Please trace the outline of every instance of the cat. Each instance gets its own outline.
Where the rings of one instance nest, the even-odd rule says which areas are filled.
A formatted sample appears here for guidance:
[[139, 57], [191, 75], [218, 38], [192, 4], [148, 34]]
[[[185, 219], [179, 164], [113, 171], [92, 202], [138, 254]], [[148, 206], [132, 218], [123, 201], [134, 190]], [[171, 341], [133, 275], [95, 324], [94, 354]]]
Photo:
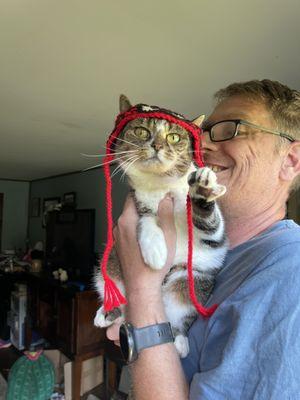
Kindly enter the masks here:
[[[186, 197], [189, 192], [192, 206], [194, 238], [193, 247], [193, 270], [196, 294], [199, 301], [204, 305], [213, 290], [215, 276], [221, 267], [228, 248], [223, 218], [219, 208], [215, 200], [226, 192], [226, 187], [217, 183], [216, 174], [208, 167], [196, 169], [193, 162], [193, 152], [190, 135], [187, 130], [176, 124], [161, 119], [149, 118], [137, 118], [126, 124], [118, 139], [114, 150], [121, 169], [125, 171], [135, 202], [139, 216], [138, 231], [138, 239], [143, 259], [149, 267], [157, 270], [164, 267], [167, 257], [167, 249], [163, 233], [157, 222], [158, 204], [168, 192], [174, 200], [174, 215], [177, 234], [176, 252], [173, 265], [163, 281], [163, 298], [168, 319], [171, 323], [175, 345], [180, 357], [186, 357], [189, 351], [187, 331], [197, 316], [197, 312], [190, 300], [187, 275], [187, 244]], [[94, 320], [95, 326], [104, 327], [111, 325], [116, 318], [123, 315], [123, 310], [117, 308], [106, 314], [101, 306]], [[112, 252], [107, 267], [108, 274], [117, 284], [123, 295], [122, 275], [116, 253]], [[104, 283], [100, 270], [94, 276], [95, 286], [102, 300]], [[126, 112], [132, 107], [127, 97], [120, 95], [120, 112]], [[193, 121], [196, 125], [201, 126], [204, 115]]]

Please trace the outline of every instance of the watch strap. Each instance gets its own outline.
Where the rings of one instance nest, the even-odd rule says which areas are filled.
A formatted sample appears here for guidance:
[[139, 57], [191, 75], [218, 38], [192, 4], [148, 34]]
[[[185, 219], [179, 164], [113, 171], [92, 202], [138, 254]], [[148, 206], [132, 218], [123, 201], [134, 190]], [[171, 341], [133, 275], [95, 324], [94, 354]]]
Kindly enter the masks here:
[[169, 322], [164, 322], [166, 323], [161, 323], [148, 326], [140, 328], [134, 328], [133, 332], [137, 353], [139, 353], [142, 349], [147, 348], [166, 343], [173, 342], [174, 338], [172, 331], [171, 326]]

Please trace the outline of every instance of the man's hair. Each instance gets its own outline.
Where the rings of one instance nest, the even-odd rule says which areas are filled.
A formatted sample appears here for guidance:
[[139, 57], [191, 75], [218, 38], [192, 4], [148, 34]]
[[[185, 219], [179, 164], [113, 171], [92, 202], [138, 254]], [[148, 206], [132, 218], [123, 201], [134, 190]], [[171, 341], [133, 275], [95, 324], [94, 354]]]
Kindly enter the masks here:
[[215, 95], [215, 99], [219, 102], [233, 96], [243, 96], [248, 99], [256, 102], [260, 102], [265, 105], [267, 109], [271, 114], [276, 124], [276, 129], [289, 134], [297, 140], [300, 140], [300, 92], [289, 88], [288, 86], [284, 85], [279, 82], [266, 79], [261, 80], [253, 80], [245, 82], [234, 83], [218, 91]]
[[[288, 134], [298, 140], [300, 140], [300, 92], [296, 90], [291, 89], [287, 86], [280, 83], [280, 82], [267, 79], [261, 80], [254, 80], [236, 83], [231, 84], [225, 88], [218, 91], [214, 96], [218, 103], [233, 96], [242, 96], [250, 100], [264, 104], [266, 108], [270, 113], [274, 120], [276, 125], [274, 129]], [[290, 192], [300, 187], [300, 174], [294, 181], [290, 188]], [[281, 143], [286, 144], [286, 139], [282, 138]]]

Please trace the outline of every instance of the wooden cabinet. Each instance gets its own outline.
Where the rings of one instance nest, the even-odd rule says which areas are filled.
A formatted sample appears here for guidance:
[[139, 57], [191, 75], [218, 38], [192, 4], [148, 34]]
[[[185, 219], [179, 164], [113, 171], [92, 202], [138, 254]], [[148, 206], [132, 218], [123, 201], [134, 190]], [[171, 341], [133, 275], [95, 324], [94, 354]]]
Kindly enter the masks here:
[[[34, 295], [37, 302], [36, 305], [36, 309], [34, 312], [37, 316], [37, 328], [40, 334], [46, 339], [50, 342], [55, 338], [56, 334], [57, 315], [56, 312], [56, 293], [54, 290], [50, 290], [45, 283], [41, 282], [41, 285], [36, 284], [32, 287], [29, 283], [29, 292], [30, 294], [36, 290], [38, 291]], [[31, 309], [34, 309], [35, 305], [32, 301]]]
[[74, 328], [76, 324], [75, 317], [75, 297], [63, 291], [59, 290], [57, 293], [56, 322], [56, 340], [59, 348], [64, 349], [64, 353], [72, 354], [76, 353], [76, 341], [75, 335]]
[[95, 351], [99, 347], [99, 343], [103, 344], [106, 340], [105, 330], [97, 328], [93, 325], [93, 321], [97, 310], [99, 306], [97, 295], [94, 291], [87, 291], [79, 293], [75, 296], [74, 319], [75, 323], [74, 330], [75, 335], [74, 342], [76, 343], [75, 352], [76, 354], [80, 354]]
[[[105, 340], [105, 331], [94, 326], [93, 320], [99, 305], [97, 293], [91, 290], [83, 291], [79, 291], [66, 285], [62, 285], [51, 279], [47, 279], [34, 275], [28, 282], [29, 306], [29, 311], [31, 323], [31, 329], [35, 329], [46, 339], [53, 345], [60, 349], [69, 357], [95, 351], [103, 347]], [[37, 316], [33, 320], [32, 316]]]
[[[29, 317], [28, 319], [30, 327], [27, 331], [29, 332], [35, 329], [54, 346], [59, 349], [66, 355], [73, 360], [73, 393], [72, 398], [76, 400], [80, 399], [81, 374], [83, 361], [101, 354], [104, 355], [107, 344], [107, 340], [105, 334], [105, 330], [97, 328], [93, 325], [93, 320], [99, 305], [97, 293], [91, 290], [80, 291], [51, 279], [43, 278], [42, 276], [29, 274], [31, 279], [27, 279], [29, 302]], [[29, 343], [31, 334], [29, 334]]]
[[73, 391], [72, 400], [80, 400], [81, 373], [83, 361], [98, 355], [103, 355], [106, 361], [106, 389], [113, 391], [116, 387], [117, 367], [120, 363], [120, 350], [105, 338], [105, 330], [97, 328], [93, 325], [93, 320], [99, 305], [97, 293], [91, 290], [81, 291], [53, 279], [49, 279], [41, 274], [23, 273], [21, 274], [6, 274], [0, 277], [0, 298], [3, 302], [5, 298], [9, 299], [14, 283], [19, 282], [26, 283], [28, 288], [26, 330], [26, 349], [32, 341], [32, 334], [35, 330], [54, 347], [59, 349], [73, 361]]

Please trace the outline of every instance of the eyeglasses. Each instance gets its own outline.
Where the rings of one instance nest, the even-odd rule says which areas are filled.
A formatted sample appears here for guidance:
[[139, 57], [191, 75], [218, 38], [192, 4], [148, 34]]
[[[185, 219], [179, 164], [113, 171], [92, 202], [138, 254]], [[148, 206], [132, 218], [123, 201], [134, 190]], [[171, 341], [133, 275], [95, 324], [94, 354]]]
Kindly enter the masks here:
[[278, 131], [269, 129], [252, 123], [241, 119], [234, 119], [230, 120], [226, 120], [220, 121], [214, 124], [205, 126], [205, 121], [202, 128], [203, 132], [208, 132], [211, 142], [220, 142], [229, 140], [233, 138], [239, 134], [240, 125], [248, 126], [268, 133], [277, 135], [283, 137], [287, 139], [291, 142], [294, 142], [295, 140], [292, 136]]

